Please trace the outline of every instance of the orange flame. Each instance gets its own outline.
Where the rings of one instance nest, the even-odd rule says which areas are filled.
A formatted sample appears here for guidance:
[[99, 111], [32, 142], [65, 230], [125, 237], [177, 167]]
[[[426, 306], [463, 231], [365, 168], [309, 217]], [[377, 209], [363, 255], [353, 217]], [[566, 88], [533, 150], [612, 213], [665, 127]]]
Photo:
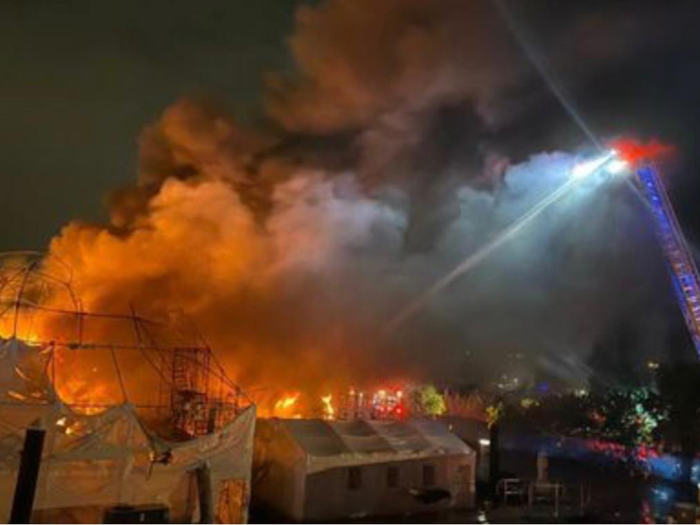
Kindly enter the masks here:
[[273, 410], [273, 417], [299, 417], [295, 412], [295, 406], [300, 396], [299, 392], [292, 393], [294, 394], [284, 396], [275, 403]]
[[328, 395], [320, 397], [323, 404], [323, 419], [330, 420], [335, 419], [335, 410], [332, 404], [332, 394], [328, 394]]

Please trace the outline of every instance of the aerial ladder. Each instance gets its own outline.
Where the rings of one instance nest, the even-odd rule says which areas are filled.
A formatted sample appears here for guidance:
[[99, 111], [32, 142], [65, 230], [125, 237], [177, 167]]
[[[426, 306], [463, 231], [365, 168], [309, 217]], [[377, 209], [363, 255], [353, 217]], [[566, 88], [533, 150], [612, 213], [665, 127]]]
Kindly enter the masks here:
[[[676, 298], [680, 307], [696, 351], [700, 357], [700, 277], [690, 248], [681, 228], [657, 167], [651, 159], [654, 153], [663, 153], [661, 144], [655, 143], [645, 146], [627, 142], [616, 149], [619, 155], [630, 164], [636, 175], [637, 181], [653, 218], [656, 236], [662, 248]], [[647, 151], [652, 154], [647, 156]]]

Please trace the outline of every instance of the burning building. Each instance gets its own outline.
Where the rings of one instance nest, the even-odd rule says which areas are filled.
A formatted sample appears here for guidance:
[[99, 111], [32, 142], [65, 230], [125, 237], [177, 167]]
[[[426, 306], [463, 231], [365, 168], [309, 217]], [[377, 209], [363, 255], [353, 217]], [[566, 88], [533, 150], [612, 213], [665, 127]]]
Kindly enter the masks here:
[[84, 311], [66, 276], [50, 271], [41, 259], [25, 255], [0, 257], [0, 464], [0, 514], [6, 521], [10, 516], [25, 432], [30, 428], [38, 429], [44, 437], [31, 520], [41, 522], [101, 522], [105, 513], [117, 507], [138, 510], [143, 504], [178, 522], [215, 519], [219, 522], [243, 522], [247, 519], [253, 439], [256, 414], [254, 405], [228, 378], [208, 346], [185, 336], [178, 328], [137, 316]]
[[427, 420], [382, 421], [378, 420], [329, 421], [315, 419], [273, 419], [260, 419], [256, 430], [253, 495], [254, 505], [261, 510], [297, 521], [326, 521], [377, 515], [397, 515], [449, 508], [471, 508], [474, 504], [475, 453], [441, 423]]

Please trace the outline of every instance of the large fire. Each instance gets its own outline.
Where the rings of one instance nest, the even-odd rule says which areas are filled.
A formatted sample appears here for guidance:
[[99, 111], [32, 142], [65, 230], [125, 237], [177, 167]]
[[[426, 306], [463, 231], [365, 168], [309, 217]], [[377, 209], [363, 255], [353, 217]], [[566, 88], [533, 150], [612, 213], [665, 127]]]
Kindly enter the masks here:
[[[130, 315], [89, 311], [73, 291], [70, 272], [62, 272], [64, 266], [49, 258], [22, 254], [0, 256], [0, 355], [6, 370], [3, 380], [8, 386], [5, 394], [10, 401], [24, 403], [50, 403], [57, 399], [81, 414], [95, 414], [122, 403], [131, 403], [154, 421], [172, 420], [187, 433], [205, 428], [208, 423], [202, 407], [209, 400], [217, 405], [210, 424], [215, 426], [237, 410], [242, 399], [236, 386], [232, 384], [207, 347], [201, 344], [195, 331], [190, 336], [183, 325], [140, 318], [133, 309]], [[198, 428], [194, 428], [192, 413], [200, 414], [202, 421]]]
[[309, 392], [297, 392], [283, 395], [270, 404], [263, 401], [259, 406], [259, 413], [264, 417], [342, 419], [402, 419], [414, 416], [438, 416], [447, 414], [483, 420], [486, 416], [486, 403], [477, 392], [463, 394], [441, 391], [430, 385], [407, 383], [399, 385], [388, 383], [374, 388], [340, 387], [327, 394], [319, 395]]
[[[160, 390], [163, 385], [148, 366], [144, 366], [144, 341], [148, 339], [145, 326], [129, 324], [129, 318], [112, 315], [98, 315], [94, 318], [82, 310], [72, 312], [73, 297], [61, 297], [60, 293], [45, 293], [44, 270], [36, 274], [27, 274], [19, 280], [21, 289], [5, 280], [1, 297], [6, 305], [5, 315], [0, 316], [0, 337], [7, 344], [19, 340], [39, 360], [15, 366], [14, 376], [23, 381], [24, 389], [9, 389], [6, 395], [15, 402], [36, 402], [55, 394], [76, 411], [85, 414], [94, 414], [116, 404], [128, 402], [143, 406], [159, 406], [164, 403]], [[327, 380], [322, 387], [308, 381], [305, 387], [257, 396], [258, 412], [262, 417], [344, 419], [362, 418], [373, 419], [399, 419], [416, 415], [440, 415], [446, 411], [453, 413], [470, 412], [470, 417], [480, 417], [484, 407], [481, 400], [448, 395], [432, 387], [406, 381], [378, 383], [374, 386], [360, 388], [341, 381], [334, 386]], [[40, 385], [42, 372], [51, 379], [50, 391]], [[73, 432], [72, 426], [66, 425], [66, 432]], [[11, 266], [1, 274], [7, 276]]]
[[[262, 417], [300, 418], [319, 417], [327, 420], [360, 418], [377, 419], [399, 419], [415, 415], [435, 415], [430, 403], [436, 397], [443, 398], [436, 390], [431, 394], [432, 400], [425, 397], [428, 389], [419, 385], [404, 382], [390, 386], [380, 385], [374, 388], [337, 387], [320, 394], [314, 389], [289, 391], [273, 396], [261, 396], [258, 400], [258, 412]], [[96, 414], [115, 404], [128, 401], [119, 387], [120, 378], [115, 375], [114, 363], [101, 353], [89, 348], [71, 348], [70, 343], [58, 345], [46, 344], [48, 334], [54, 334], [58, 325], [49, 323], [43, 326], [37, 322], [38, 316], [32, 322], [32, 346], [38, 354], [44, 355], [47, 364], [46, 369], [53, 381], [53, 387], [58, 397], [79, 413]], [[27, 402], [41, 397], [41, 391], [20, 393], [11, 390], [7, 394], [16, 401]], [[444, 398], [455, 412], [460, 412], [458, 405], [466, 400], [452, 396]], [[17, 368], [16, 375], [31, 384], [32, 380], [25, 370]], [[66, 434], [77, 431], [70, 423], [58, 422]], [[13, 336], [5, 322], [2, 337], [7, 338]], [[469, 407], [475, 413], [484, 408], [479, 405]], [[21, 327], [23, 318], [16, 323]]]

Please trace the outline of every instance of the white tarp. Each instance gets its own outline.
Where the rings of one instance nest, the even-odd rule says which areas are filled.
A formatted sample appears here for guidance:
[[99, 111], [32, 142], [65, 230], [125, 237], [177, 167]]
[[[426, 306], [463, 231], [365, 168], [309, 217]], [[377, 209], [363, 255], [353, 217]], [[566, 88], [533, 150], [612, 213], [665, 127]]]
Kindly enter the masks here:
[[[172, 443], [150, 436], [142, 426], [133, 408], [127, 405], [111, 408], [103, 414], [91, 416], [77, 415], [64, 406], [56, 404], [44, 407], [2, 406], [0, 413], [0, 518], [7, 522], [12, 501], [24, 431], [31, 418], [47, 431], [35, 502], [35, 510], [83, 507], [95, 507], [101, 514], [102, 508], [120, 504], [134, 505], [159, 503], [169, 506], [173, 521], [188, 521], [193, 520], [197, 499], [194, 471], [203, 464], [208, 464], [212, 483], [215, 515], [229, 494], [223, 495], [228, 482], [243, 482], [243, 503], [247, 503], [250, 481], [255, 413], [254, 407], [248, 408], [219, 432], [186, 442]], [[92, 517], [99, 522], [102, 514]]]
[[[0, 407], [0, 519], [8, 522], [25, 431], [28, 426], [37, 425], [47, 430], [34, 507], [38, 511], [53, 511], [45, 514], [49, 520], [101, 522], [103, 509], [115, 505], [163, 504], [169, 507], [172, 522], [192, 521], [199, 512], [195, 470], [205, 464], [209, 467], [212, 491], [213, 513], [218, 522], [246, 521], [250, 488], [255, 420], [255, 406], [249, 407], [218, 432], [185, 442], [168, 442], [149, 433], [131, 405], [115, 406], [97, 415], [77, 414], [61, 403], [37, 399], [23, 402], [3, 397]], [[27, 365], [16, 361], [25, 353], [21, 345], [14, 344], [0, 355], [0, 367], [21, 372], [3, 376], [21, 396], [38, 391], [34, 381], [24, 384], [25, 392], [20, 392], [23, 384], [16, 379], [26, 374]]]
[[[474, 504], [474, 489], [475, 453], [442, 423], [425, 420], [382, 421], [368, 420], [334, 421], [271, 418], [258, 421], [256, 432], [254, 497], [259, 508], [270, 513], [271, 520], [278, 515], [297, 521], [342, 521], [358, 515], [400, 515], [437, 508], [416, 497], [426, 490], [440, 492], [439, 508], [468, 508]], [[389, 483], [389, 468], [395, 475], [395, 482]], [[432, 472], [433, 481], [426, 481], [426, 472]]]
[[266, 424], [281, 425], [306, 454], [306, 472], [311, 473], [342, 466], [441, 456], [470, 454], [474, 452], [444, 425], [439, 422], [428, 420], [387, 421], [371, 420], [334, 421], [291, 419], [268, 420]]

